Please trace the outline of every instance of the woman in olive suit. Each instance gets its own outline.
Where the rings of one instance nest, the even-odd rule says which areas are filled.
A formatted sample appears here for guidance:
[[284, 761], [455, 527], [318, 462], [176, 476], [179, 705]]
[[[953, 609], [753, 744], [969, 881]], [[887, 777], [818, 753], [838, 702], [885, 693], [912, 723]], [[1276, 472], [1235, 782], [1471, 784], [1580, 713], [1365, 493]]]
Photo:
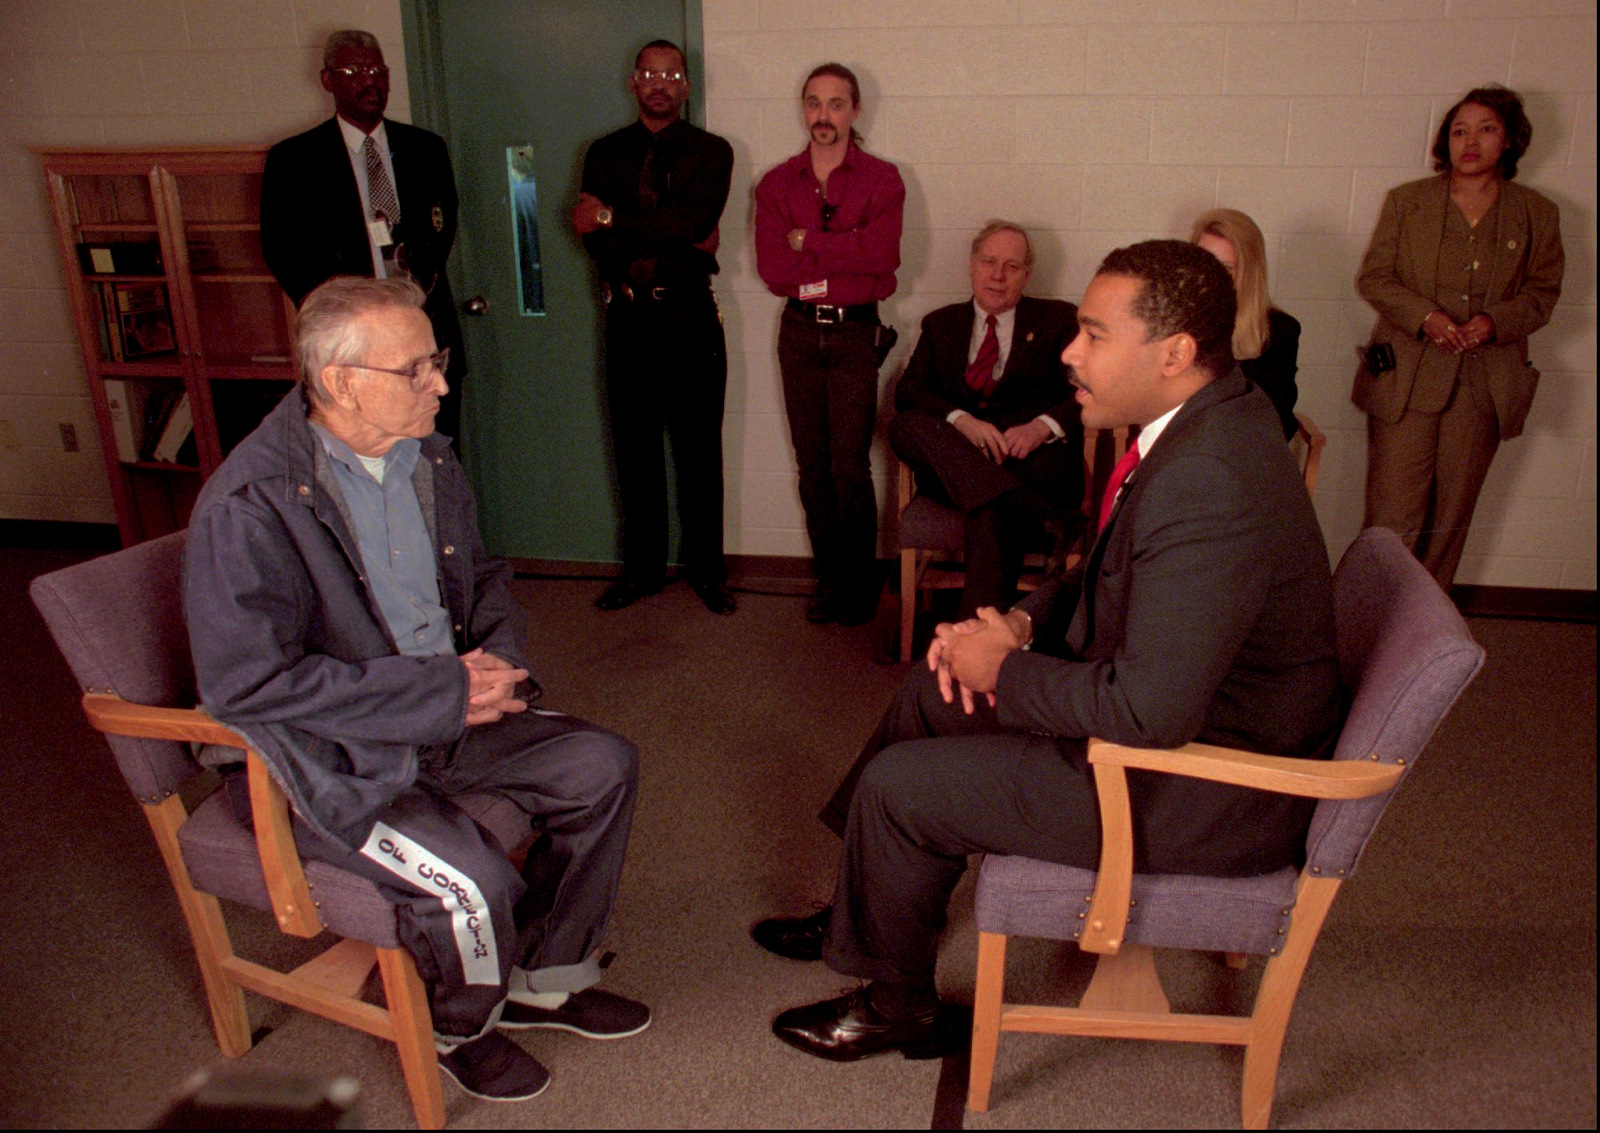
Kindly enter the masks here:
[[1518, 94], [1493, 84], [1470, 92], [1443, 117], [1433, 148], [1437, 175], [1390, 190], [1357, 278], [1358, 292], [1379, 314], [1372, 342], [1391, 346], [1395, 368], [1378, 373], [1369, 353], [1356, 375], [1352, 399], [1369, 417], [1365, 526], [1385, 526], [1397, 531], [1446, 590], [1456, 574], [1476, 500], [1500, 441], [1520, 435], [1540, 376], [1528, 361], [1528, 336], [1548, 322], [1559, 294], [1565, 265], [1557, 207], [1548, 198], [1511, 181], [1533, 134]]

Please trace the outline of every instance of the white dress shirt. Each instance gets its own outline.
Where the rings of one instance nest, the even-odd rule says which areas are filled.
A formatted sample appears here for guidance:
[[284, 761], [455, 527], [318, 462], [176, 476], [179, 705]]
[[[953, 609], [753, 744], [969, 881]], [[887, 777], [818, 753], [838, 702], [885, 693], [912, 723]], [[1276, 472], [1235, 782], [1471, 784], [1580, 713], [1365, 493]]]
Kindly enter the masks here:
[[[372, 218], [368, 189], [364, 145], [367, 135], [342, 117], [335, 116], [345, 143], [360, 197], [364, 222]], [[385, 124], [381, 121], [371, 134], [386, 172], [398, 198], [398, 189], [388, 145]], [[367, 231], [375, 278], [386, 278], [387, 274], [381, 248], [373, 238], [370, 226]]]
[[[1009, 359], [1014, 335], [1017, 308], [1013, 307], [995, 316], [999, 353], [993, 373], [997, 379], [1004, 371]], [[968, 367], [974, 362], [987, 332], [987, 320], [990, 315], [973, 300], [974, 322], [969, 344]], [[1036, 419], [1044, 422], [1053, 434], [1047, 443], [1061, 439], [1065, 434], [1060, 425], [1049, 414], [1040, 414]], [[967, 411], [957, 408], [947, 415], [947, 421], [954, 424], [960, 416], [967, 415]]]

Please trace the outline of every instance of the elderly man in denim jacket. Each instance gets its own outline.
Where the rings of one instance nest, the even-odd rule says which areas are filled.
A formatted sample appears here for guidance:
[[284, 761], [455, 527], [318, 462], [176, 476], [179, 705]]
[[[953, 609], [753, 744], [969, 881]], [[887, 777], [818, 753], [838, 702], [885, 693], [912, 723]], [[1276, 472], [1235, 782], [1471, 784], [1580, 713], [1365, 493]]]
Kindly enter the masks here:
[[[408, 280], [341, 277], [308, 295], [296, 319], [295, 350], [302, 381], [210, 478], [193, 509], [183, 593], [199, 689], [208, 711], [257, 746], [291, 801], [300, 851], [370, 878], [398, 903], [398, 930], [429, 989], [442, 1068], [472, 1095], [518, 1101], [543, 1091], [550, 1074], [500, 1029], [547, 1027], [610, 1039], [643, 1030], [651, 1018], [645, 1006], [598, 990], [597, 947], [612, 909], [634, 807], [638, 754], [627, 740], [578, 719], [528, 705], [540, 693], [523, 656], [520, 610], [506, 587], [508, 568], [485, 557], [466, 475], [433, 424], [448, 362], [434, 341], [420, 288]], [[520, 806], [544, 836], [520, 873], [451, 796], [498, 793]]]

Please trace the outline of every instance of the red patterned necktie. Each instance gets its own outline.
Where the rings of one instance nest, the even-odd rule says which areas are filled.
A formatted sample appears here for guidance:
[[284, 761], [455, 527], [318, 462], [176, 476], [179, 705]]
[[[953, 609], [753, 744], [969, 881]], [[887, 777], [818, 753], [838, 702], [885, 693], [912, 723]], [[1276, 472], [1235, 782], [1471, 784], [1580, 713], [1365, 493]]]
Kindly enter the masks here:
[[1119, 491], [1140, 460], [1139, 448], [1136, 441], [1129, 448], [1114, 469], [1102, 500], [1099, 524], [1099, 530], [1103, 530], [1110, 518]]
[[996, 316], [987, 315], [985, 336], [972, 363], [968, 366], [965, 377], [967, 384], [978, 394], [981, 402], [987, 402], [997, 384], [992, 374], [999, 359], [999, 347], [996, 329]]

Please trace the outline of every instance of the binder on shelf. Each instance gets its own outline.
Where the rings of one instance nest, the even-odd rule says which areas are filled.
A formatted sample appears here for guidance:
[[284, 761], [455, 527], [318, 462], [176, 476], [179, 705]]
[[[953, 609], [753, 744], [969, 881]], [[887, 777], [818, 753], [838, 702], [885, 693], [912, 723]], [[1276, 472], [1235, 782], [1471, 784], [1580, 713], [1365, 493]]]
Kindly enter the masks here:
[[192, 409], [188, 393], [184, 392], [178, 398], [164, 424], [152, 452], [153, 459], [162, 462], [176, 462], [183, 446], [193, 432], [193, 420]]
[[129, 383], [121, 380], [106, 379], [104, 385], [119, 460], [128, 463], [138, 462], [141, 448], [135, 436], [133, 411], [129, 399], [130, 394]]
[[116, 241], [84, 242], [77, 245], [81, 268], [87, 274], [130, 274], [159, 275], [164, 273], [159, 241]]
[[141, 416], [143, 423], [142, 435], [137, 431], [139, 459], [145, 461], [154, 460], [153, 452], [178, 401], [184, 391], [179, 386], [164, 384], [147, 386], [146, 398]]

